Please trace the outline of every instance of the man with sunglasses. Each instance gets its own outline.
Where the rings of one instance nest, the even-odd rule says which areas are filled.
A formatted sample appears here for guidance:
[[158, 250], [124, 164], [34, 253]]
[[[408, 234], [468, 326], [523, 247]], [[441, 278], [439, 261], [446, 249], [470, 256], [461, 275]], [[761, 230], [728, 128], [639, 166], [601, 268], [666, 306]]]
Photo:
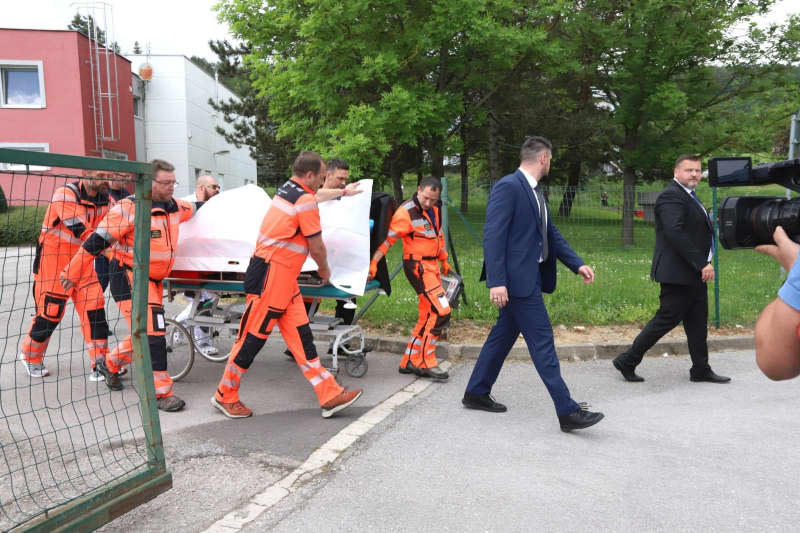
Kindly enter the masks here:
[[183, 198], [184, 200], [192, 202], [205, 202], [220, 192], [221, 188], [216, 179], [210, 175], [201, 175], [197, 177], [196, 182], [195, 190], [193, 194]]

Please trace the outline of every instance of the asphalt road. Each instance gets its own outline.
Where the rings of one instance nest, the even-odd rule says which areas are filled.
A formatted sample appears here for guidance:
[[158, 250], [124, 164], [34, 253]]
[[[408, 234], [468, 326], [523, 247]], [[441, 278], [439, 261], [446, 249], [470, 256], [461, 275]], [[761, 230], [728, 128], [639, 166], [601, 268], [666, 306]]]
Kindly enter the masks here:
[[[456, 361], [450, 382], [432, 385], [399, 407], [343, 452], [334, 462], [297, 482], [289, 494], [245, 525], [243, 531], [492, 531], [796, 531], [800, 516], [796, 498], [800, 468], [797, 456], [799, 382], [771, 383], [758, 372], [752, 352], [713, 353], [714, 371], [734, 377], [727, 385], [688, 382], [689, 357], [648, 357], [637, 371], [648, 380], [639, 384], [625, 383], [607, 359], [562, 364], [563, 373], [574, 397], [605, 413], [607, 418], [591, 429], [564, 435], [559, 429], [549, 397], [530, 363], [508, 361], [493, 392], [509, 408], [506, 414], [467, 411], [459, 404], [473, 361]], [[330, 420], [322, 419], [312, 390], [277, 338], [269, 342], [243, 380], [242, 399], [256, 414], [250, 419], [228, 420], [208, 404], [224, 367], [199, 358], [188, 376], [174, 390], [188, 402], [184, 412], [161, 414], [166, 455], [174, 488], [103, 527], [102, 531], [204, 531], [298, 468], [311, 454], [369, 410], [408, 386], [413, 380], [397, 373], [398, 355], [370, 353], [368, 374], [359, 380], [340, 374], [343, 384], [367, 390], [360, 402]], [[138, 410], [128, 377], [125, 391], [110, 393], [103, 384], [87, 382], [87, 361], [70, 307], [45, 359], [54, 376], [35, 383], [24, 375], [16, 360], [19, 339], [30, 319], [29, 256], [12, 257], [5, 253], [0, 311], [3, 350], [0, 365], [1, 442], [5, 460], [4, 479], [14, 478], [14, 486], [0, 485], [0, 496], [8, 503], [9, 491], [20, 491], [19, 476], [36, 473], [42, 486], [66, 477], [93, 485], [113, 475], [120, 453], [134, 452]], [[113, 304], [108, 311], [118, 337], [125, 334], [125, 325], [115, 321]], [[127, 439], [125, 447], [109, 447], [105, 440], [114, 435]], [[63, 458], [63, 464], [46, 467], [48, 456]], [[85, 475], [88, 463], [97, 479]], [[109, 453], [117, 462], [102, 464]]]
[[604, 412], [607, 418], [593, 428], [565, 435], [559, 430], [550, 401], [531, 364], [507, 363], [494, 390], [496, 398], [509, 406], [508, 413], [496, 414], [464, 410], [459, 402], [473, 363], [458, 366], [450, 383], [432, 387], [352, 447], [330, 472], [288, 497], [249, 524], [243, 531], [387, 531], [521, 532], [538, 531], [797, 531], [800, 515], [796, 497], [800, 470], [797, 448], [800, 395], [797, 382], [773, 383], [762, 376], [755, 366], [752, 352], [713, 354], [711, 363], [717, 372], [734, 377], [727, 385], [688, 382], [688, 357], [647, 358], [640, 368], [647, 381], [638, 385], [624, 382], [607, 360], [561, 365], [574, 397]]

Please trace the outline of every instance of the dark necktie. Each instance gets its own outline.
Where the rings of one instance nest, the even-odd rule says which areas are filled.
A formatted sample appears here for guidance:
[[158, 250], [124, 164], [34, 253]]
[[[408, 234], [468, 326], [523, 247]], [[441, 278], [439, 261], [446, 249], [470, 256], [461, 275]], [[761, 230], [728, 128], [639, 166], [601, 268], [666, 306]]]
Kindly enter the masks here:
[[547, 230], [546, 221], [547, 223], [546, 214], [546, 209], [545, 200], [539, 187], [535, 187], [533, 190], [537, 199], [540, 215], [543, 239], [542, 237], [542, 261], [547, 260], [549, 253]]
[[[697, 196], [696, 192], [693, 190], [689, 193], [692, 197], [703, 210], [706, 214], [706, 217], [710, 226], [713, 228], [713, 224], [705, 208]], [[712, 245], [711, 249], [712, 255], [715, 251], [715, 240], [712, 234]]]

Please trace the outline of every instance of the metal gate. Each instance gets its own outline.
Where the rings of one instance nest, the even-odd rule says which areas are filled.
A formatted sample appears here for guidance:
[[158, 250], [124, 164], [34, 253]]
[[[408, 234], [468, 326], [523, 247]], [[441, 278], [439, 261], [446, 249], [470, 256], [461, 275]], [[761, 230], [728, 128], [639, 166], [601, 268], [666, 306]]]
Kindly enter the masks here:
[[[0, 530], [58, 531], [93, 530], [172, 487], [172, 478], [166, 467], [147, 339], [147, 307], [149, 264], [151, 167], [143, 163], [5, 149], [0, 149], [0, 179], [6, 202], [0, 201], [0, 259], [3, 263], [0, 290], [0, 454]], [[110, 170], [127, 189], [135, 187], [135, 258], [131, 330], [134, 354], [129, 383], [123, 391], [110, 392], [103, 382], [90, 380], [91, 371], [73, 306], [69, 305], [47, 348], [44, 363], [53, 371], [45, 378], [32, 377], [18, 364], [19, 345], [27, 335], [34, 304], [31, 294], [34, 251], [51, 190], [82, 177], [83, 171]], [[113, 329], [127, 331], [127, 322], [118, 320]], [[107, 298], [105, 311], [111, 317], [114, 306]], [[113, 346], [114, 335], [108, 337]]]

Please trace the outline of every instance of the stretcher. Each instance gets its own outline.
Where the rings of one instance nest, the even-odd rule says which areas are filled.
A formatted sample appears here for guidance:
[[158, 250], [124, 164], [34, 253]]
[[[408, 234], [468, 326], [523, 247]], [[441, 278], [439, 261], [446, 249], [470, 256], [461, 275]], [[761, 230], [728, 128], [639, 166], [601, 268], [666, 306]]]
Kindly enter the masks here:
[[[168, 299], [172, 301], [177, 293], [206, 291], [214, 297], [209, 301], [201, 302], [199, 297], [193, 298], [192, 307], [188, 318], [179, 323], [167, 318], [167, 341], [170, 354], [170, 374], [175, 381], [184, 377], [191, 368], [197, 350], [194, 344], [193, 328], [203, 328], [214, 340], [223, 339], [219, 344], [219, 354], [209, 355], [201, 351], [203, 358], [219, 362], [226, 361], [232, 345], [235, 340], [245, 306], [244, 274], [229, 272], [198, 272], [174, 271], [163, 281]], [[317, 331], [330, 331], [333, 336], [330, 348], [332, 358], [329, 370], [336, 375], [339, 370], [339, 356], [343, 357], [345, 370], [351, 377], [363, 377], [368, 370], [364, 332], [359, 325], [344, 325], [340, 318], [317, 313], [321, 300], [349, 301], [355, 296], [329, 284], [322, 284], [321, 279], [310, 273], [301, 273], [298, 282], [303, 299], [311, 302], [308, 314], [311, 329]], [[380, 284], [372, 279], [365, 287], [365, 293], [380, 289]], [[223, 306], [221, 299], [235, 297], [237, 302]]]

